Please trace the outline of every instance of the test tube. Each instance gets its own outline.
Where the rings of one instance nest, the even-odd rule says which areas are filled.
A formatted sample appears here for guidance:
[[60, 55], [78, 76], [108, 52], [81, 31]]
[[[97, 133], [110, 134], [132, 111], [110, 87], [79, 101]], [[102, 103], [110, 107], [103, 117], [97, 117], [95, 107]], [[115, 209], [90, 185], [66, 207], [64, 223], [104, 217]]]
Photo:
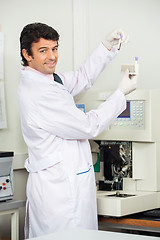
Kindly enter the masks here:
[[135, 73], [138, 74], [139, 72], [139, 66], [138, 61], [138, 57], [136, 55], [135, 60]]
[[120, 38], [118, 44], [118, 48], [116, 49], [120, 50], [121, 46], [122, 40], [123, 35], [121, 34], [120, 33]]

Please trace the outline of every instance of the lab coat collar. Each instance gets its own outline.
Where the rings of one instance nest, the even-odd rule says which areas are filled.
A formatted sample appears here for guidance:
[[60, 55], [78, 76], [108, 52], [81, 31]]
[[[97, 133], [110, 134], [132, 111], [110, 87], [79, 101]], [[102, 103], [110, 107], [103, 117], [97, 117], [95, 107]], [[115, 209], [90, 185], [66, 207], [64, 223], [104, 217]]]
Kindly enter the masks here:
[[[37, 81], [42, 82], [46, 81], [51, 84], [56, 86], [62, 89], [67, 89], [64, 87], [65, 86], [61, 84], [55, 81], [54, 82], [54, 77], [52, 80], [51, 77], [47, 76], [47, 74], [44, 74], [36, 70], [33, 70], [29, 67], [25, 68], [27, 67], [21, 69], [22, 79], [24, 79], [24, 80], [29, 78], [32, 79], [36, 80]], [[49, 73], [48, 75], [50, 75]]]

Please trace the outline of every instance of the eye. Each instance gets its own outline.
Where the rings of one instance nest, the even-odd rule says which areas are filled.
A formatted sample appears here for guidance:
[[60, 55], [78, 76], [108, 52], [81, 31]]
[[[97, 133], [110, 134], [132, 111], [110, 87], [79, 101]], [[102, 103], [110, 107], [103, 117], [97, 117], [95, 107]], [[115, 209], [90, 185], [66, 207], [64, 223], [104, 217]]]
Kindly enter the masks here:
[[52, 51], [57, 51], [59, 49], [57, 48], [53, 48]]
[[44, 49], [39, 51], [42, 53], [46, 52], [46, 50]]

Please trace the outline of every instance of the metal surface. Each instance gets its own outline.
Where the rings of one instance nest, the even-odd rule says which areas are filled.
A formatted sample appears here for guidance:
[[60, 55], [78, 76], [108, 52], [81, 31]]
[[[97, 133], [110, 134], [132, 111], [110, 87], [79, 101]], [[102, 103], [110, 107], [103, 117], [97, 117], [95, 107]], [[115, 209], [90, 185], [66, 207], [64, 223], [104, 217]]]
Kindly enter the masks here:
[[0, 201], [5, 201], [13, 198], [13, 169], [12, 165], [13, 161], [13, 152], [0, 152]]

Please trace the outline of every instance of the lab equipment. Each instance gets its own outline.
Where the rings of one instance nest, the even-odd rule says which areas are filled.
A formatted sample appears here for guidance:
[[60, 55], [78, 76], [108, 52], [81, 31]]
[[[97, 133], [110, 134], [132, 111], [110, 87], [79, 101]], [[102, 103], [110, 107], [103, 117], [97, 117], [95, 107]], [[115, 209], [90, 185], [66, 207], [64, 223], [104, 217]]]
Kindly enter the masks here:
[[[119, 217], [126, 215], [158, 208], [160, 208], [160, 136], [159, 120], [160, 118], [159, 104], [160, 100], [160, 90], [158, 89], [146, 90], [140, 89], [127, 95], [127, 108], [116, 120], [113, 124], [108, 127], [105, 131], [91, 141], [91, 148], [94, 156], [97, 148], [100, 155], [100, 173], [96, 173], [96, 179], [99, 183], [97, 194], [98, 214], [103, 215]], [[102, 96], [108, 96], [107, 92], [100, 93], [98, 92], [91, 91], [77, 99], [77, 102], [85, 103], [86, 111], [97, 107], [104, 100]]]
[[14, 153], [12, 152], [0, 152], [0, 201], [3, 201], [8, 200], [13, 198], [13, 170], [12, 165]]
[[116, 49], [120, 50], [121, 46], [122, 40], [123, 35], [121, 34], [120, 33], [120, 38], [118, 44], [118, 48]]
[[131, 75], [138, 75], [139, 74], [139, 70], [138, 57], [135, 57], [135, 61], [134, 64], [125, 64], [121, 65], [121, 72], [125, 72], [128, 68], [128, 70]]

